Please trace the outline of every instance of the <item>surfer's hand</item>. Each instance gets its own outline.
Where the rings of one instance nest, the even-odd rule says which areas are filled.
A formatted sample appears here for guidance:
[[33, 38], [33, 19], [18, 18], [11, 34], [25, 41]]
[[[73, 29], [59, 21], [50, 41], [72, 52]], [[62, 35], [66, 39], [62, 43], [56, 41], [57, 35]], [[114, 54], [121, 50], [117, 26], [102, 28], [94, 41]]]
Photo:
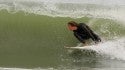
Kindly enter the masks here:
[[84, 42], [84, 46], [87, 46], [88, 45], [87, 42]]
[[95, 44], [98, 44], [100, 42], [95, 41]]

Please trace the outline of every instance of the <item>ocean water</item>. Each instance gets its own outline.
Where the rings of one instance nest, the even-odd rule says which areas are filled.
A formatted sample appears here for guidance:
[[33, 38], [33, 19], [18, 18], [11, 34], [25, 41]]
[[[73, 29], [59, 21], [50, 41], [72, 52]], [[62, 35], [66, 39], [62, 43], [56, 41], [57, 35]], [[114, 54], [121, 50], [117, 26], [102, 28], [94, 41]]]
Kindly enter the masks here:
[[[83, 0], [85, 1], [79, 0], [50, 0], [52, 1], [46, 0], [0, 0], [0, 70], [124, 70], [125, 68], [125, 13], [124, 15], [125, 9], [125, 1], [123, 0], [92, 0], [94, 1], [88, 0]], [[90, 26], [94, 31], [96, 33], [102, 38], [103, 42], [99, 44], [98, 43], [98, 48], [90, 48], [93, 50], [73, 50], [75, 51], [69, 50], [64, 48], [64, 46], [77, 46], [80, 42], [74, 37], [72, 32], [67, 29], [67, 22], [73, 20], [77, 22], [83, 22]]]

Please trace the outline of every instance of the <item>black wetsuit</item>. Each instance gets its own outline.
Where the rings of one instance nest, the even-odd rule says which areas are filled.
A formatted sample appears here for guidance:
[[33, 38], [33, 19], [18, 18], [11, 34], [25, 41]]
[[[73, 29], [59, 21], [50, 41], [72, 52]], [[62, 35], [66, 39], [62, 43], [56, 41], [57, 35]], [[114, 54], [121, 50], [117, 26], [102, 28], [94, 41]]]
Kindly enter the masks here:
[[72, 31], [74, 32], [74, 35], [80, 42], [85, 43], [85, 39], [86, 40], [91, 38], [94, 42], [101, 42], [101, 41], [100, 37], [93, 32], [87, 25], [83, 23], [79, 23], [77, 27], [77, 30]]

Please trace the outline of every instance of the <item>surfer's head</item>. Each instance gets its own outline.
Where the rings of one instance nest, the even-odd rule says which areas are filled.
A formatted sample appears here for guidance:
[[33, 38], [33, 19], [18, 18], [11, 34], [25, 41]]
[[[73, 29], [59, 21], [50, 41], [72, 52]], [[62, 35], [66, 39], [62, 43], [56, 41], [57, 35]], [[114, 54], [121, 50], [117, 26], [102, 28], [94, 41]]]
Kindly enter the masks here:
[[68, 21], [68, 29], [72, 31], [74, 30], [78, 30], [77, 29], [78, 24], [74, 21], [70, 21], [69, 23]]

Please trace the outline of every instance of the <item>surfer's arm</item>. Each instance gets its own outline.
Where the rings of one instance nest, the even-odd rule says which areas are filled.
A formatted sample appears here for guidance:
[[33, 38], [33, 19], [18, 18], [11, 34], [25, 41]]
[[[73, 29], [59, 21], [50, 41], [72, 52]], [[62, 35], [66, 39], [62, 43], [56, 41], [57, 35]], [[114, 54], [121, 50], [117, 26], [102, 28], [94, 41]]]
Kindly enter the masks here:
[[80, 42], [85, 44], [85, 40], [80, 36], [76, 33], [74, 33], [74, 35]]
[[92, 31], [92, 30], [88, 25], [84, 24], [83, 23], [82, 28], [85, 28], [87, 32], [87, 33], [95, 43], [100, 42], [101, 42], [101, 38]]

